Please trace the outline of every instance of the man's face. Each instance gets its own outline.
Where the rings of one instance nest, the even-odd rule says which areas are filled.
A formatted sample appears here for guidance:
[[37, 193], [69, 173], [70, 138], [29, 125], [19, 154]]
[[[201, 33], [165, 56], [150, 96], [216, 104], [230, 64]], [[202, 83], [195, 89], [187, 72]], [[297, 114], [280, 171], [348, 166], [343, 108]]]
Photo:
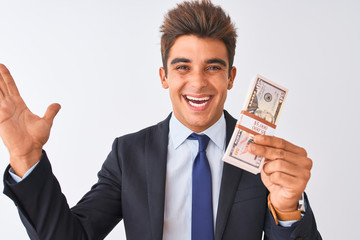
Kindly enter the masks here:
[[234, 66], [229, 77], [229, 66], [226, 47], [224, 43], [220, 40], [209, 38], [199, 38], [193, 35], [184, 35], [177, 38], [170, 50], [167, 65], [167, 77], [165, 77], [165, 69], [161, 67], [159, 72], [163, 88], [168, 89], [172, 103], [173, 108], [173, 112], [179, 121], [194, 132], [200, 132], [205, 130], [213, 124], [221, 117], [228, 90], [232, 88], [233, 82], [237, 71]]

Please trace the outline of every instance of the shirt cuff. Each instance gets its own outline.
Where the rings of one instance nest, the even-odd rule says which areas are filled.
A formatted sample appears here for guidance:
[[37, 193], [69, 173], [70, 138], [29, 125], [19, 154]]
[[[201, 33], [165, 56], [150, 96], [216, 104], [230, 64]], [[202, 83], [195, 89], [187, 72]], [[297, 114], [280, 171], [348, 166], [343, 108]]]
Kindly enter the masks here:
[[274, 218], [276, 225], [279, 225], [285, 227], [289, 227], [294, 223], [302, 219], [302, 215], [300, 210], [296, 210], [291, 212], [283, 212], [275, 208], [272, 204], [270, 200], [270, 193], [268, 196], [268, 206]]
[[40, 161], [39, 161], [27, 171], [22, 178], [17, 175], [16, 174], [12, 168], [9, 169], [9, 173], [13, 180], [17, 183], [21, 182], [23, 180], [33, 171]]

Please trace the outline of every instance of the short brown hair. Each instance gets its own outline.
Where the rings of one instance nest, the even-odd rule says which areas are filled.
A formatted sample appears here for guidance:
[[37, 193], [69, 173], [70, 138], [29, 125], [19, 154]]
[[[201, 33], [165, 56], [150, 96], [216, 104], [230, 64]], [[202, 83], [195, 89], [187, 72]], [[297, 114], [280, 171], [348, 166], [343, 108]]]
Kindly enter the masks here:
[[229, 74], [231, 70], [235, 53], [236, 41], [237, 36], [235, 27], [230, 18], [223, 10], [220, 6], [213, 5], [210, 0], [203, 0], [201, 1], [186, 1], [177, 5], [177, 7], [171, 10], [165, 15], [163, 24], [160, 29], [162, 33], [161, 42], [161, 51], [163, 66], [165, 70], [165, 75], [167, 75], [167, 62], [170, 49], [178, 37], [184, 35], [194, 35], [201, 38], [208, 37], [221, 40], [225, 43], [227, 49], [229, 65]]

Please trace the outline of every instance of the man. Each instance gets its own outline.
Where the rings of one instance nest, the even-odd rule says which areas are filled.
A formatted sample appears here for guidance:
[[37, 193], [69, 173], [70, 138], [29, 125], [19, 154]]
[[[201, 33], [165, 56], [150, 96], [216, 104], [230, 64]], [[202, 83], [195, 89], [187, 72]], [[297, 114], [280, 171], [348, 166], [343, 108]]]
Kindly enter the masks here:
[[[309, 179], [312, 162], [307, 156], [304, 149], [276, 137], [258, 136], [248, 149], [254, 154], [263, 156], [267, 159], [260, 176], [252, 174], [222, 162], [221, 158], [229, 141], [236, 122], [223, 108], [228, 91], [232, 88], [237, 69], [232, 66], [236, 42], [236, 33], [233, 25], [222, 9], [207, 1], [197, 2], [184, 2], [168, 13], [161, 28], [162, 34], [161, 46], [163, 66], [159, 71], [162, 87], [169, 90], [173, 111], [168, 118], [156, 125], [116, 139], [111, 151], [98, 174], [99, 180], [74, 208], [70, 209], [54, 175], [43, 147], [48, 139], [53, 120], [60, 108], [58, 104], [51, 104], [42, 119], [30, 112], [20, 96], [14, 81], [4, 65], [0, 65], [0, 134], [10, 153], [10, 166], [6, 169], [4, 179], [5, 193], [16, 203], [22, 220], [31, 239], [103, 239], [119, 221], [124, 219], [127, 239], [261, 239], [264, 231], [265, 239], [321, 239], [307, 199], [305, 212], [298, 211], [298, 203]], [[196, 161], [202, 161], [211, 171], [210, 184], [197, 185], [206, 178], [195, 175]], [[212, 193], [205, 197], [197, 195], [206, 188]], [[210, 202], [207, 212], [197, 212]], [[207, 139], [206, 147], [201, 150], [202, 139]]]

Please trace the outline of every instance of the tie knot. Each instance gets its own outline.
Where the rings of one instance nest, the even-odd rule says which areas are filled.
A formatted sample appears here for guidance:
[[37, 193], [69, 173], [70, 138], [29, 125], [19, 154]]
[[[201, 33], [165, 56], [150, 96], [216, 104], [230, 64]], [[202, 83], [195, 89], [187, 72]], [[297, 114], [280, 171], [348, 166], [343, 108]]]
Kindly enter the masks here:
[[205, 151], [207, 147], [209, 140], [210, 140], [208, 136], [203, 134], [204, 135], [199, 135], [195, 133], [192, 133], [188, 138], [188, 139], [193, 140], [198, 140], [199, 144], [199, 152]]

